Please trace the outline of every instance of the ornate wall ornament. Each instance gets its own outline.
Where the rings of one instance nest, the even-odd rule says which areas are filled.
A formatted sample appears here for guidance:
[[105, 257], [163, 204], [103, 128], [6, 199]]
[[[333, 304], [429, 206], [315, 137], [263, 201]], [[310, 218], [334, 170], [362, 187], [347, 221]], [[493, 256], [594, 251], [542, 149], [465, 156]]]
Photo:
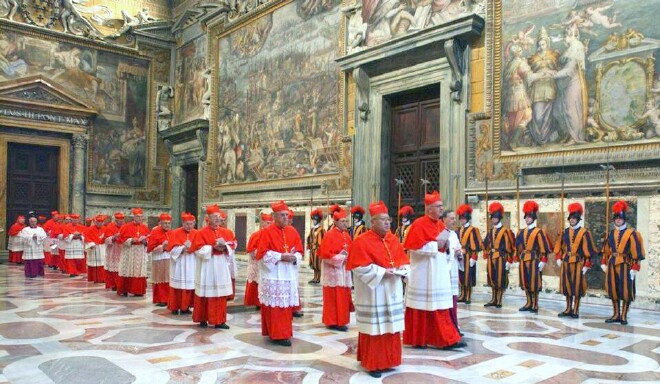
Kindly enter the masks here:
[[49, 29], [52, 28], [55, 22], [59, 16], [62, 9], [62, 4], [61, 0], [22, 0], [21, 5], [22, 13], [26, 21], [30, 24]]
[[521, 162], [521, 165], [543, 162], [547, 164], [557, 163], [562, 157], [581, 164], [593, 164], [618, 153], [625, 154], [625, 161], [650, 160], [646, 148], [660, 149], [660, 129], [656, 128], [657, 110], [654, 80], [658, 74], [657, 55], [660, 48], [654, 22], [650, 14], [630, 13], [635, 9], [660, 6], [660, 1], [647, 2], [638, 0], [602, 7], [583, 5], [574, 6], [575, 1], [539, 2], [507, 0], [499, 2], [488, 2], [489, 37], [486, 43], [487, 72], [486, 83], [493, 87], [486, 87], [486, 102], [493, 119], [493, 152], [495, 157]]
[[74, 148], [78, 148], [85, 149], [89, 141], [89, 136], [86, 134], [76, 134], [72, 136], [72, 144]]

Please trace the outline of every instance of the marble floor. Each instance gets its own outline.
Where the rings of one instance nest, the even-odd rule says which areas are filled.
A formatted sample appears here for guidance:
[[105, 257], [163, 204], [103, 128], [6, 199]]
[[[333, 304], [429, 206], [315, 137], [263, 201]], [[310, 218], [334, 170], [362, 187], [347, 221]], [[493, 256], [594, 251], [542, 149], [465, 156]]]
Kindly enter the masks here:
[[347, 333], [326, 329], [321, 323], [321, 287], [307, 285], [310, 275], [300, 273], [305, 317], [294, 320], [293, 347], [287, 348], [268, 344], [260, 334], [260, 318], [256, 309], [242, 307], [245, 277], [237, 281], [237, 301], [229, 309], [230, 330], [204, 329], [193, 324], [189, 315], [174, 316], [167, 309], [153, 306], [150, 296], [124, 298], [84, 280], [48, 270], [45, 278], [25, 279], [21, 266], [2, 264], [0, 268], [0, 383], [86, 383], [373, 383], [580, 383], [660, 382], [660, 313], [632, 308], [628, 326], [606, 324], [602, 321], [610, 315], [610, 307], [590, 305], [581, 307], [581, 319], [561, 319], [555, 315], [564, 308], [562, 302], [541, 299], [539, 314], [519, 313], [520, 297], [507, 298], [502, 309], [483, 308], [486, 297], [477, 294], [470, 306], [459, 304], [459, 319], [468, 347], [455, 351], [403, 349], [403, 365], [374, 380], [361, 369], [356, 360], [357, 332], [354, 325]]

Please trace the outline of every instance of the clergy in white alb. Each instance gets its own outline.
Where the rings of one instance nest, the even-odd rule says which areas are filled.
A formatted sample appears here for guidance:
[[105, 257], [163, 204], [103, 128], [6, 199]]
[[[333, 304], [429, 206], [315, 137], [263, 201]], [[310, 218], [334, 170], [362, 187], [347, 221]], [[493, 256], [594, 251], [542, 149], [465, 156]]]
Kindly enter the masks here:
[[22, 241], [23, 249], [22, 259], [25, 266], [25, 276], [29, 278], [34, 278], [38, 276], [44, 276], [44, 259], [43, 244], [47, 237], [46, 233], [41, 227], [37, 226], [37, 217], [30, 217], [28, 221], [28, 226], [23, 228], [19, 233], [18, 236]]
[[169, 234], [169, 244], [168, 248], [170, 257], [169, 280], [168, 309], [174, 314], [189, 314], [194, 301], [196, 261], [196, 255], [190, 250], [192, 241], [197, 231], [194, 227], [195, 225], [195, 216], [187, 212], [181, 213], [182, 227], [174, 230]]

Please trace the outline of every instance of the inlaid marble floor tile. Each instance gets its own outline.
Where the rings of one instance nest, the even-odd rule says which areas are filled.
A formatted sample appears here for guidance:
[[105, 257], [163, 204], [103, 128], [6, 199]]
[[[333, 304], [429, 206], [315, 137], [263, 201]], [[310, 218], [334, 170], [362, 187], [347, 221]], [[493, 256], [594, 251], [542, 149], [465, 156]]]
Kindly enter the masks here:
[[301, 271], [300, 288], [304, 317], [293, 321], [294, 337], [290, 348], [275, 345], [262, 336], [259, 310], [243, 307], [246, 265], [240, 260], [236, 299], [228, 304], [228, 330], [200, 327], [192, 322], [191, 315], [173, 315], [169, 310], [152, 305], [150, 287], [145, 297], [121, 297], [97, 284], [48, 270], [45, 278], [25, 280], [22, 267], [0, 265], [0, 383], [92, 383], [101, 374], [107, 383], [189, 384], [212, 383], [250, 384], [267, 383], [390, 383], [557, 383], [641, 381], [660, 382], [660, 318], [657, 312], [631, 308], [628, 326], [603, 323], [611, 314], [610, 307], [582, 304], [580, 319], [556, 317], [564, 309], [564, 302], [541, 299], [539, 314], [520, 313], [521, 298], [505, 296], [503, 309], [483, 308], [488, 296], [476, 292], [470, 305], [458, 304], [459, 321], [467, 347], [451, 351], [433, 349], [419, 350], [404, 346], [401, 366], [376, 379], [367, 375], [356, 360], [358, 334], [353, 313], [348, 332], [329, 330], [322, 323], [322, 286], [306, 284], [311, 277], [307, 269]]

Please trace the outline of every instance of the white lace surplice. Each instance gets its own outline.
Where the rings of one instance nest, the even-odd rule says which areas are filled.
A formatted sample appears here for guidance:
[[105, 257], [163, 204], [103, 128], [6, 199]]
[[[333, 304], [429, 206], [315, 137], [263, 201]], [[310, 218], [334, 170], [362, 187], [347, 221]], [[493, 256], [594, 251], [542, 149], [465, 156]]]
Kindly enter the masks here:
[[[259, 262], [259, 271], [260, 275], [259, 288], [259, 301], [265, 306], [285, 308], [298, 306], [300, 302], [297, 288], [298, 278], [297, 266], [292, 263], [281, 261], [281, 253], [273, 251], [267, 251], [263, 258]], [[296, 251], [297, 263], [301, 263], [302, 255]]]

